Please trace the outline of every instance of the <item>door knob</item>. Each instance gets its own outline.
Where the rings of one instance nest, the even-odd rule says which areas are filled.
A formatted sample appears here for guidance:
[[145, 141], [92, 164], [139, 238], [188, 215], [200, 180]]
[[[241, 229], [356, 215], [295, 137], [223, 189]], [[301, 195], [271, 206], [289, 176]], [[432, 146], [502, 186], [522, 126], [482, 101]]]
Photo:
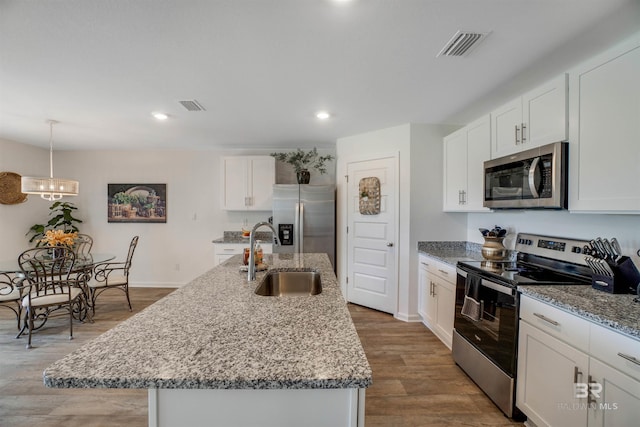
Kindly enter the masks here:
[[391, 242], [389, 242], [385, 245], [388, 247], [393, 247], [393, 243]]

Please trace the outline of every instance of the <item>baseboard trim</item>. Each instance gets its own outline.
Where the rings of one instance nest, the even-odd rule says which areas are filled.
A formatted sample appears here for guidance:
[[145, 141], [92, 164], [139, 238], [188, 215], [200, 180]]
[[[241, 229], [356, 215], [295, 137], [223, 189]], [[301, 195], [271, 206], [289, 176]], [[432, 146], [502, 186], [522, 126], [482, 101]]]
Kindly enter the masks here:
[[405, 313], [396, 313], [393, 317], [401, 321], [413, 323], [414, 322], [422, 322], [422, 317], [418, 314], [413, 314], [409, 315]]
[[161, 283], [155, 282], [132, 282], [128, 285], [132, 288], [179, 288], [185, 285], [184, 283], [166, 282], [159, 282]]

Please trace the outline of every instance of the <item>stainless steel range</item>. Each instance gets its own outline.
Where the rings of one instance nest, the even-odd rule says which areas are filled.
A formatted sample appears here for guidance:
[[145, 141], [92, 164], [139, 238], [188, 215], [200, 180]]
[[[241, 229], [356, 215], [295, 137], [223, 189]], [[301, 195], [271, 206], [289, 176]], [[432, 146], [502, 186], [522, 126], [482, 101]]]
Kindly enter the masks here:
[[457, 263], [456, 308], [452, 348], [454, 360], [494, 402], [507, 416], [517, 418], [522, 414], [515, 406], [515, 392], [517, 365], [518, 319], [519, 297], [516, 289], [518, 285], [553, 285], [568, 284], [591, 285], [591, 271], [584, 258], [590, 247], [588, 241], [520, 233], [517, 237], [516, 247], [517, 257], [515, 261], [496, 262], [492, 261], [466, 261]]

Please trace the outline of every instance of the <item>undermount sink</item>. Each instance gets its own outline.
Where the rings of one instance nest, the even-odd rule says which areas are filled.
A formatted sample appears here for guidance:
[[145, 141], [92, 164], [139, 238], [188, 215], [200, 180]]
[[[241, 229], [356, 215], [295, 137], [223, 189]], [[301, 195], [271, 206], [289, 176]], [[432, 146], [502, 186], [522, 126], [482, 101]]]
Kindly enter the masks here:
[[322, 293], [321, 276], [319, 271], [308, 269], [288, 269], [284, 270], [269, 270], [256, 289], [255, 293], [262, 296], [308, 295], [316, 295]]

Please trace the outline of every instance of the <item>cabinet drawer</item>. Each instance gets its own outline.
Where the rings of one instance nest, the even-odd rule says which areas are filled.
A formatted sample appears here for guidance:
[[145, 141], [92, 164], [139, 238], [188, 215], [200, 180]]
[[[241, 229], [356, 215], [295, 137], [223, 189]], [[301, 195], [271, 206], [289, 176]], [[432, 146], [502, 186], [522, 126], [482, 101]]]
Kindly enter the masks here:
[[[215, 244], [214, 254], [218, 255], [229, 255], [242, 254], [245, 248], [249, 247], [248, 239], [246, 243], [239, 243]], [[272, 253], [272, 244], [268, 244], [260, 243], [263, 250], [263, 253], [268, 254]]]
[[525, 321], [543, 331], [583, 351], [587, 351], [589, 347], [589, 340], [590, 322], [574, 315], [522, 294], [520, 301], [520, 318]]
[[425, 255], [420, 255], [419, 260], [422, 264], [426, 265], [427, 271], [431, 274], [438, 276], [451, 283], [456, 283], [456, 272], [455, 267], [448, 264]]
[[608, 364], [614, 368], [634, 378], [640, 380], [640, 341], [598, 325], [591, 324], [591, 335], [589, 351], [592, 356]]

